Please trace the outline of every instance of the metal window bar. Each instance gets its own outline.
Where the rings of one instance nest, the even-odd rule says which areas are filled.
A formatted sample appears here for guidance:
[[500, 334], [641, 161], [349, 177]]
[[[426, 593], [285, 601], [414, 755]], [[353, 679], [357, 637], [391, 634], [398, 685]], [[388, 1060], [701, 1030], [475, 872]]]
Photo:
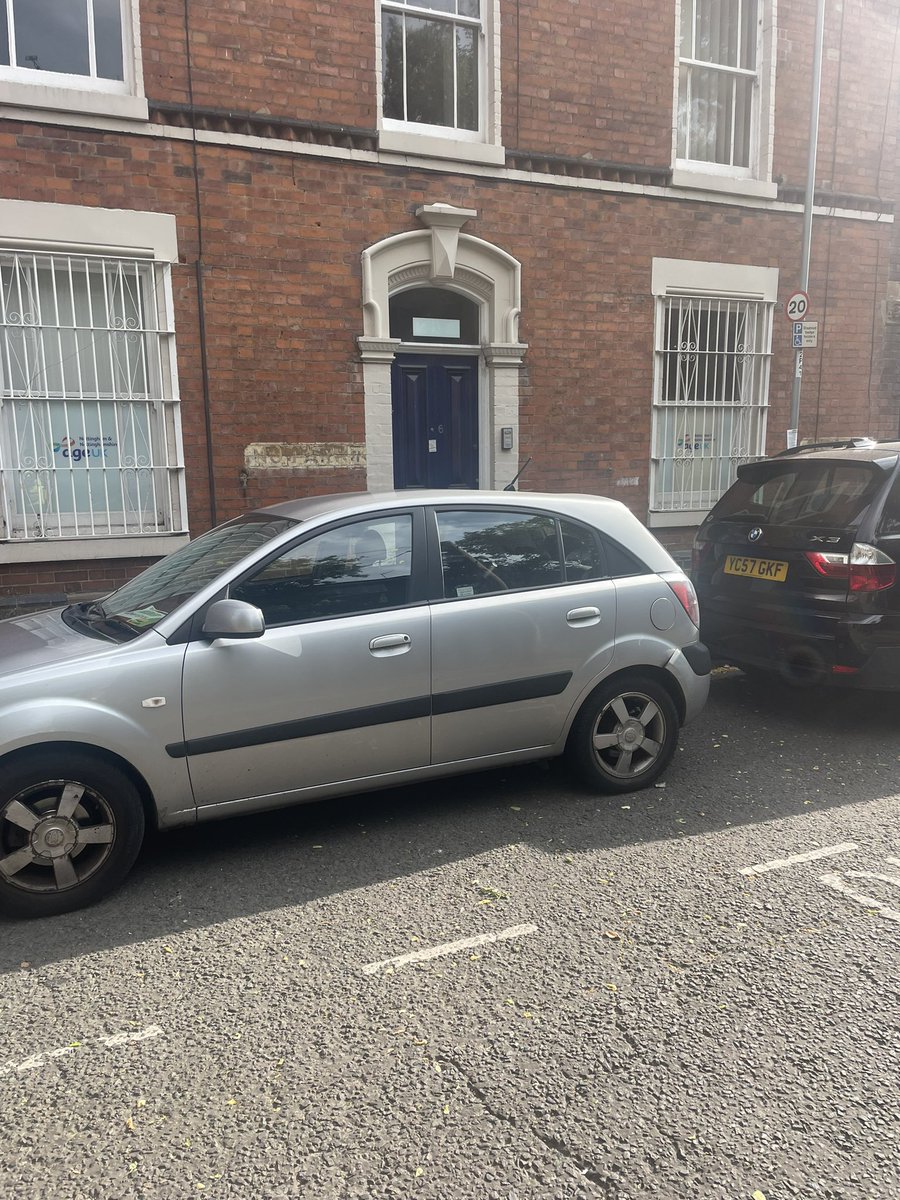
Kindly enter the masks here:
[[0, 250], [0, 539], [83, 538], [183, 531], [184, 527], [183, 462], [176, 379], [169, 265], [146, 260]]
[[695, 511], [708, 509], [734, 480], [736, 465], [764, 455], [770, 365], [773, 304], [767, 302], [720, 297], [666, 296], [657, 301], [654, 377], [654, 403], [651, 506], [655, 511]]

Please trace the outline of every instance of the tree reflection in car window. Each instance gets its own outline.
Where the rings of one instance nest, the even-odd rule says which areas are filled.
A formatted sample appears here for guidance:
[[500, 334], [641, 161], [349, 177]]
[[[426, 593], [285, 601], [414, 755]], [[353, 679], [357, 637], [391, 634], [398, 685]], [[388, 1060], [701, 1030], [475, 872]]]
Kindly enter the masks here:
[[743, 475], [713, 509], [712, 515], [715, 520], [736, 520], [783, 526], [822, 526], [853, 527], [858, 523], [872, 499], [879, 480], [876, 467], [810, 461], [774, 469], [768, 466]]
[[210, 530], [153, 565], [100, 602], [85, 606], [71, 606], [66, 611], [81, 609], [78, 615], [81, 620], [102, 623], [120, 635], [134, 635], [152, 627], [167, 614], [192, 597], [225, 570], [233, 566], [297, 524], [293, 519], [249, 514]]
[[412, 519], [408, 513], [390, 517], [351, 523], [323, 533], [291, 547], [260, 570], [230, 589], [231, 598], [243, 600], [261, 609], [267, 626], [277, 625], [403, 606], [409, 602], [412, 564]]
[[566, 580], [570, 582], [578, 582], [606, 578], [607, 572], [597, 534], [593, 529], [567, 520], [559, 520], [563, 542]]
[[561, 583], [563, 579], [556, 522], [552, 517], [516, 512], [493, 511], [437, 512], [437, 518], [441, 549], [445, 598], [463, 598], [505, 590], [537, 587]]

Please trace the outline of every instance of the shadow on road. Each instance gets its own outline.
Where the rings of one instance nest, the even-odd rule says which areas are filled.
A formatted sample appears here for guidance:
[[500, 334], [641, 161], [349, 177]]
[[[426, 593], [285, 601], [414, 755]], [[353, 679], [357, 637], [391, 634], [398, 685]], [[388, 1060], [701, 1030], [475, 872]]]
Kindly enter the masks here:
[[[202, 825], [151, 840], [125, 886], [101, 905], [66, 916], [33, 922], [0, 921], [0, 973], [17, 969], [24, 960], [35, 966], [293, 905], [413, 874], [450, 861], [467, 859], [505, 845], [526, 842], [548, 851], [604, 849], [673, 838], [675, 813], [680, 815], [679, 833], [688, 837], [740, 825], [753, 824], [891, 795], [898, 791], [900, 696], [834, 691], [800, 692], [754, 683], [736, 671], [715, 676], [710, 702], [702, 717], [683, 732], [681, 748], [666, 775], [666, 786], [632, 794], [627, 812], [619, 798], [599, 798], [573, 783], [562, 762], [500, 770]], [[313, 858], [312, 847], [328, 842], [328, 860]]]

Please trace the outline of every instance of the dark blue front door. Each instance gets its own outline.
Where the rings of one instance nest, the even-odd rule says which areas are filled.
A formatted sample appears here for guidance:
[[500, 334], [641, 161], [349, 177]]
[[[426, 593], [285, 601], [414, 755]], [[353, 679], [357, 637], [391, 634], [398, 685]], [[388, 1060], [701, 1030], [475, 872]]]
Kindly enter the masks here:
[[395, 358], [392, 369], [394, 487], [474, 488], [478, 486], [477, 358], [434, 355], [399, 354]]

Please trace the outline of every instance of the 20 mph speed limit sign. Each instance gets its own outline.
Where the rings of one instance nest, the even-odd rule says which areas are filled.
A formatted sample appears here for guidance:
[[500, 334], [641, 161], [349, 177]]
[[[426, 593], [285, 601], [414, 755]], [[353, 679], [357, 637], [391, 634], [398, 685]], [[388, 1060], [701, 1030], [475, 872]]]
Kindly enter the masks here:
[[809, 308], [809, 297], [806, 292], [798, 290], [791, 295], [785, 303], [785, 315], [789, 321], [802, 321], [805, 317]]

